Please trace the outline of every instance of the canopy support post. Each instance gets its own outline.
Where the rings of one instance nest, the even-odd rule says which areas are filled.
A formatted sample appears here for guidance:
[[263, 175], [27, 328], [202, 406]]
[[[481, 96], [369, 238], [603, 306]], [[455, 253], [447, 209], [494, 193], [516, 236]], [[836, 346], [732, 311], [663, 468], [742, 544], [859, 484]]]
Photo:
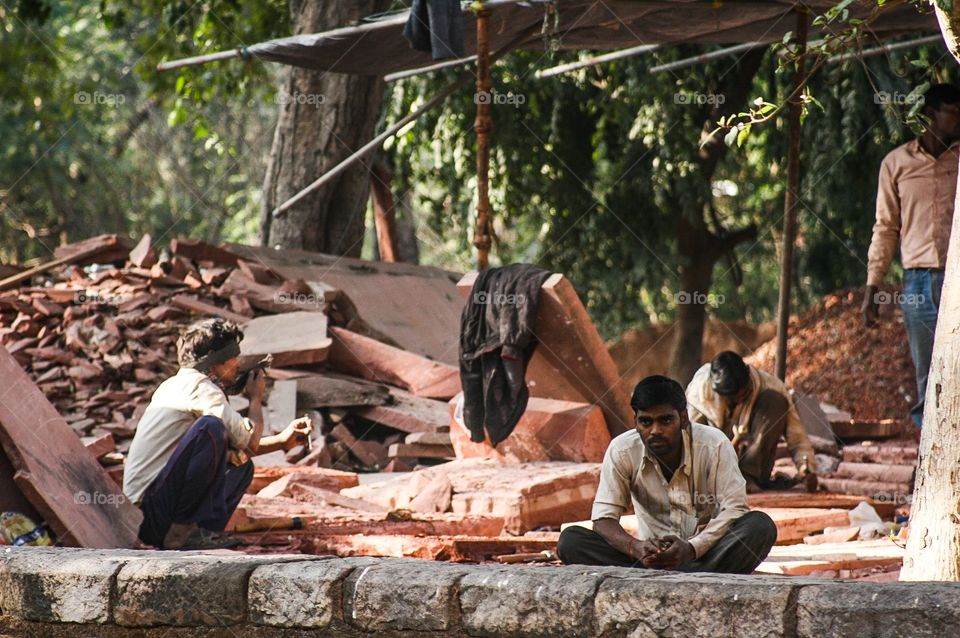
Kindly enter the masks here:
[[785, 381], [786, 374], [788, 328], [790, 314], [794, 248], [797, 224], [797, 208], [801, 175], [800, 170], [802, 95], [803, 85], [805, 81], [805, 69], [809, 13], [805, 7], [798, 9], [796, 35], [798, 46], [798, 54], [795, 66], [793, 91], [791, 95], [788, 115], [789, 139], [787, 175], [787, 186], [784, 198], [784, 213], [780, 271], [777, 325], [777, 339], [775, 373], [778, 378]]
[[489, 196], [489, 148], [490, 136], [493, 126], [491, 114], [491, 105], [492, 101], [490, 67], [491, 63], [489, 46], [488, 27], [489, 10], [482, 8], [476, 12], [477, 42], [477, 73], [475, 101], [477, 109], [475, 123], [475, 131], [477, 139], [476, 176], [477, 182], [476, 226], [473, 244], [477, 250], [477, 270], [485, 270], [489, 265], [489, 252], [492, 244]]

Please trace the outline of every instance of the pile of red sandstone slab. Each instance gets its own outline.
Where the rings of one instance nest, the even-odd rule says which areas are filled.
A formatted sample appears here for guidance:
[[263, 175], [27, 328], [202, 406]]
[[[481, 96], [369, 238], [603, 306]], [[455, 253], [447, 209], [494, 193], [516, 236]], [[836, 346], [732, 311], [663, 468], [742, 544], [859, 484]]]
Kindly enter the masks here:
[[[245, 333], [240, 352], [246, 364], [272, 354], [265, 420], [268, 431], [277, 432], [296, 417], [309, 413], [318, 425], [310, 446], [257, 458], [259, 486], [237, 512], [237, 530], [300, 525], [318, 530], [346, 516], [356, 531], [369, 521], [424, 531], [447, 522], [449, 532], [521, 533], [586, 515], [596, 486], [596, 468], [612, 435], [624, 430], [631, 419], [627, 394], [575, 290], [561, 274], [544, 283], [537, 326], [541, 345], [529, 368], [530, 404], [510, 438], [496, 449], [472, 442], [452, 415], [460, 389], [457, 363], [460, 314], [473, 278], [426, 267], [236, 245], [214, 246], [191, 240], [174, 240], [162, 247], [145, 237], [135, 245], [118, 236], [100, 236], [58, 249], [53, 260], [30, 269], [4, 266], [0, 283], [0, 338], [12, 367], [19, 365], [51, 415], [45, 428], [82, 436], [81, 456], [99, 460], [118, 486], [122, 481], [124, 455], [154, 388], [177, 369], [175, 341], [182, 328], [201, 317], [218, 316], [240, 323]], [[366, 502], [304, 479], [311, 476], [364, 477], [440, 466], [451, 476], [459, 475], [457, 457], [477, 461], [469, 491], [461, 479], [452, 482], [449, 507], [443, 508], [444, 498], [425, 507], [426, 494], [410, 510]], [[33, 493], [15, 481], [23, 440], [4, 444], [0, 481], [27, 497], [13, 504], [41, 518], [70, 519], [70, 511], [46, 513], [43, 493]], [[480, 492], [498, 495], [479, 512]], [[245, 397], [230, 397], [240, 411], [246, 408]], [[70, 538], [68, 522], [54, 530]], [[57, 462], [55, 449], [46, 459], [48, 468]], [[262, 476], [273, 476], [275, 485], [262, 485]]]

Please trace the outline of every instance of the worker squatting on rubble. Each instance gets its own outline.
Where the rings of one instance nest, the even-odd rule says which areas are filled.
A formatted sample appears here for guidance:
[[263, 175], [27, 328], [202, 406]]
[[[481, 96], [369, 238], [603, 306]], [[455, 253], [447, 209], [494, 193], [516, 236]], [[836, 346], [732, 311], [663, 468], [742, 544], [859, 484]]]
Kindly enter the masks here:
[[948, 84], [938, 84], [930, 87], [924, 95], [922, 112], [926, 119], [923, 133], [917, 138], [892, 150], [883, 160], [879, 174], [875, 224], [868, 253], [867, 280], [861, 311], [866, 325], [871, 326], [878, 322], [878, 304], [894, 302], [893, 296], [877, 290], [888, 272], [898, 245], [903, 269], [902, 293], [898, 299], [902, 312], [916, 374], [917, 401], [911, 410], [911, 417], [918, 428], [922, 425], [925, 397], [954, 208], [960, 143], [960, 87]]
[[778, 442], [784, 437], [798, 472], [797, 476], [812, 493], [818, 486], [814, 450], [791, 397], [785, 385], [776, 377], [749, 365], [736, 352], [726, 351], [720, 353], [697, 371], [687, 388], [688, 412], [691, 421], [713, 426], [721, 430], [732, 442], [739, 460], [739, 468], [746, 481], [748, 494], [777, 485], [770, 481]]
[[[689, 421], [684, 388], [674, 380], [660, 375], [645, 378], [637, 384], [630, 401], [635, 414], [635, 428], [614, 438], [606, 451], [592, 514], [593, 530], [573, 525], [562, 531], [556, 551], [565, 564], [607, 565], [690, 571], [749, 574], [763, 561], [776, 539], [776, 526], [766, 513], [747, 510], [745, 483], [732, 444], [719, 429]], [[637, 518], [638, 539], [626, 532], [619, 522], [631, 501]]]
[[238, 381], [241, 331], [234, 323], [217, 318], [201, 320], [186, 328], [176, 343], [180, 370], [158, 387], [137, 427], [127, 458], [123, 489], [126, 496], [141, 508], [144, 518], [139, 530], [142, 543], [166, 549], [196, 549], [230, 546], [230, 538], [219, 536], [253, 478], [252, 456], [279, 450], [288, 450], [306, 441], [313, 428], [309, 418], [293, 420], [279, 435], [263, 436], [262, 402], [266, 391], [264, 371], [256, 369], [249, 374], [245, 387], [250, 403], [249, 418], [243, 417], [229, 405], [225, 390]]

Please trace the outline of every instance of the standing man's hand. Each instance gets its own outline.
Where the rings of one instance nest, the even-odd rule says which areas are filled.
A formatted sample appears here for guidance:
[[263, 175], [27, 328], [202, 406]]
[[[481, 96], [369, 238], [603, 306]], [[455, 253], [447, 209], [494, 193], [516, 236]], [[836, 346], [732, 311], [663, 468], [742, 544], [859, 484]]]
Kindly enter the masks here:
[[861, 312], [863, 319], [864, 325], [871, 328], [877, 324], [879, 317], [879, 309], [876, 298], [877, 286], [867, 285], [864, 290], [864, 299], [861, 308]]
[[695, 558], [695, 550], [689, 542], [674, 535], [667, 535], [658, 540], [661, 549], [642, 560], [644, 567], [660, 569], [675, 569], [681, 565]]
[[812, 472], [808, 472], [800, 476], [803, 482], [807, 491], [812, 493], [817, 491], [818, 487], [818, 478], [816, 473]]

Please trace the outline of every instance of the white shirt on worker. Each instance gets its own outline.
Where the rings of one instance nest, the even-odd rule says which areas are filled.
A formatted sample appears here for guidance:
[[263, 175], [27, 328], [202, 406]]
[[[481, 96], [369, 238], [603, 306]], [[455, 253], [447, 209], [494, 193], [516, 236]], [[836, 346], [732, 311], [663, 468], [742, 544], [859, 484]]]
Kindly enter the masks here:
[[183, 367], [174, 376], [167, 379], [158, 387], [140, 421], [127, 456], [124, 473], [123, 492], [133, 503], [139, 503], [148, 486], [161, 472], [182, 438], [196, 420], [202, 416], [213, 416], [223, 420], [228, 436], [228, 444], [231, 449], [242, 450], [248, 446], [253, 427], [252, 422], [242, 416], [231, 407], [224, 391], [206, 375], [196, 369]]
[[[633, 429], [617, 436], [608, 447], [602, 465], [600, 481], [592, 512], [592, 520], [607, 518], [619, 520], [631, 502], [637, 518], [638, 539], [646, 540], [673, 534], [690, 542], [699, 559], [726, 533], [737, 518], [748, 512], [745, 485], [732, 444], [719, 429], [694, 423], [689, 431], [684, 429], [682, 436], [684, 449], [681, 464], [667, 482], [658, 462], [647, 451], [637, 430]], [[691, 459], [691, 433], [693, 441], [693, 453]]]

